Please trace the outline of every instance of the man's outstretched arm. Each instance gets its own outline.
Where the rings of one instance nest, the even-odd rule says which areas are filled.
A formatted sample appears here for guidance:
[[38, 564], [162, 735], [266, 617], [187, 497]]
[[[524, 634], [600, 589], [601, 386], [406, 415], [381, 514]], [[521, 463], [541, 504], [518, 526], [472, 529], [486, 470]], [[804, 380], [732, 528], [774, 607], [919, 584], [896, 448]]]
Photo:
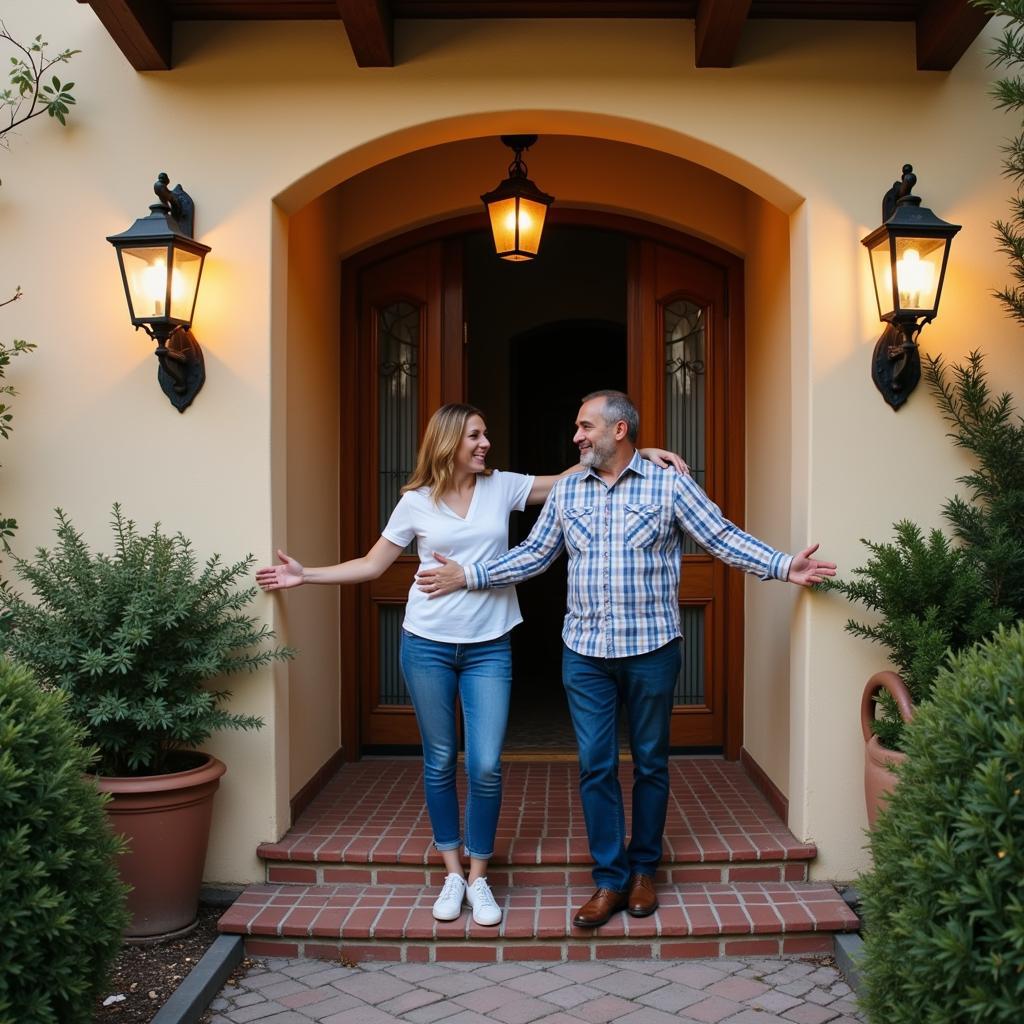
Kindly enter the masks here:
[[475, 563], [464, 567], [440, 554], [433, 553], [441, 567], [420, 570], [416, 578], [416, 585], [433, 599], [463, 588], [474, 590], [509, 586], [543, 573], [561, 553], [564, 543], [557, 507], [550, 496], [528, 537], [519, 545], [500, 557], [487, 562]]
[[677, 524], [692, 535], [706, 550], [728, 564], [754, 574], [763, 580], [776, 579], [807, 587], [823, 581], [824, 577], [836, 575], [836, 564], [813, 558], [816, 544], [793, 556], [775, 549], [737, 527], [723, 516], [719, 508], [690, 477], [679, 477], [675, 483], [674, 512]]

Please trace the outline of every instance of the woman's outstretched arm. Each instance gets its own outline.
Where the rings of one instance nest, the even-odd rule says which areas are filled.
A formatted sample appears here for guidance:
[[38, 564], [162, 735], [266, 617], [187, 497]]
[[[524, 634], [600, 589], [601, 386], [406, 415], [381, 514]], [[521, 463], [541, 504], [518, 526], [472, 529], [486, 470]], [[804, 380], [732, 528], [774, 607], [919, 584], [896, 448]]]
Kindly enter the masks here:
[[306, 584], [352, 584], [366, 582], [379, 578], [401, 553], [403, 548], [381, 537], [366, 555], [334, 566], [318, 567], [306, 567], [279, 549], [277, 554], [281, 564], [260, 568], [256, 574], [256, 582], [265, 591], [284, 589]]
[[[542, 504], [547, 498], [555, 483], [560, 479], [574, 473], [582, 471], [583, 466], [579, 463], [556, 475], [539, 476], [535, 477], [533, 486], [526, 500], [527, 505]], [[650, 461], [662, 468], [672, 468], [683, 474], [689, 474], [689, 468], [683, 459], [675, 453], [659, 448], [644, 448], [638, 450], [641, 457]]]

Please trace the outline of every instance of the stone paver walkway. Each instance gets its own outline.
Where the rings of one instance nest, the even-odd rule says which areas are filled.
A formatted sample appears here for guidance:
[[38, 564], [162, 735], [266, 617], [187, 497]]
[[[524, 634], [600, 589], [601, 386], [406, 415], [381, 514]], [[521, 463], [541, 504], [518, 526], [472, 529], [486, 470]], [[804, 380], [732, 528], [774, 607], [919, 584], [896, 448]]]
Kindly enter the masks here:
[[348, 967], [324, 961], [272, 958], [259, 962], [234, 984], [226, 987], [212, 1005], [212, 1024], [308, 1024], [313, 1021], [325, 1024], [642, 1024], [863, 1024], [853, 995], [836, 968], [790, 958], [767, 959], [751, 958], [669, 961], [636, 960], [553, 963], [538, 962], [478, 963], [367, 963]]

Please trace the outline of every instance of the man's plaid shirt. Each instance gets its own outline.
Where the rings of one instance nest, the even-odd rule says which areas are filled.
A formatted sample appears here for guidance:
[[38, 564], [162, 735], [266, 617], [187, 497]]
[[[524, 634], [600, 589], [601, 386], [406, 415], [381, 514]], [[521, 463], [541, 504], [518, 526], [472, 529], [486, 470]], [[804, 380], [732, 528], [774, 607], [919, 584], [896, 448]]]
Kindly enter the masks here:
[[652, 651], [681, 635], [678, 596], [683, 530], [687, 532], [704, 548], [728, 564], [765, 578], [787, 579], [792, 559], [732, 525], [690, 476], [658, 468], [635, 453], [628, 466], [610, 488], [592, 468], [557, 481], [531, 533], [523, 543], [497, 559], [465, 566], [466, 585], [470, 590], [508, 586], [542, 573], [566, 547], [569, 555], [567, 612], [562, 637], [569, 649], [592, 657], [623, 658]]

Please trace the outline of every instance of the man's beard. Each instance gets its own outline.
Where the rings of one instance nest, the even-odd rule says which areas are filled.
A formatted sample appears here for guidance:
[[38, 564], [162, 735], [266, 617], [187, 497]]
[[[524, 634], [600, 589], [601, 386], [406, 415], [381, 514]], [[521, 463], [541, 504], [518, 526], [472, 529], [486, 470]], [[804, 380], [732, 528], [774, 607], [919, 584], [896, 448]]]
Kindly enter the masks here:
[[614, 440], [605, 439], [591, 443], [591, 448], [580, 456], [580, 463], [585, 468], [601, 469], [613, 460], [616, 450], [616, 446]]

